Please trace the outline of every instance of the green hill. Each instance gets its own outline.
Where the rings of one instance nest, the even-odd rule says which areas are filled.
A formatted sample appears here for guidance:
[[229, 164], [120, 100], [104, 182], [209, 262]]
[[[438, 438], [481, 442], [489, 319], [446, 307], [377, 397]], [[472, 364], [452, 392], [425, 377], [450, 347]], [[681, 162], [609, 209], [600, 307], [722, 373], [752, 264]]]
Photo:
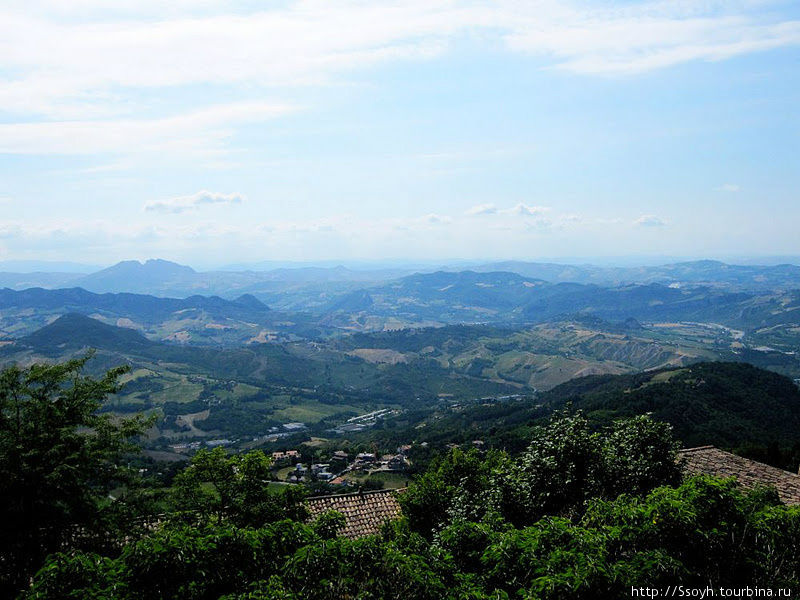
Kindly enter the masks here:
[[21, 339], [20, 344], [35, 348], [44, 353], [57, 353], [85, 348], [102, 348], [107, 351], [125, 353], [149, 349], [156, 345], [138, 332], [133, 330], [112, 326], [78, 313], [69, 313], [60, 317], [50, 324]]
[[710, 444], [727, 447], [736, 447], [745, 443], [765, 445], [770, 443], [793, 444], [800, 441], [800, 390], [789, 378], [745, 363], [716, 362], [695, 364], [682, 369], [616, 376], [592, 376], [576, 379], [556, 387], [542, 398], [549, 405], [555, 407], [570, 403], [600, 421], [650, 412], [655, 418], [672, 424], [678, 437], [688, 446]]
[[392, 432], [396, 439], [441, 444], [482, 439], [489, 445], [515, 451], [525, 449], [532, 425], [543, 423], [553, 412], [567, 407], [583, 411], [597, 427], [616, 419], [650, 412], [655, 419], [673, 424], [676, 436], [687, 447], [709, 444], [741, 452], [795, 471], [800, 454], [800, 389], [787, 377], [744, 363], [704, 362], [677, 369], [665, 369], [628, 375], [596, 375], [577, 378], [558, 386], [534, 399], [525, 398], [485, 403], [422, 415], [409, 428]]

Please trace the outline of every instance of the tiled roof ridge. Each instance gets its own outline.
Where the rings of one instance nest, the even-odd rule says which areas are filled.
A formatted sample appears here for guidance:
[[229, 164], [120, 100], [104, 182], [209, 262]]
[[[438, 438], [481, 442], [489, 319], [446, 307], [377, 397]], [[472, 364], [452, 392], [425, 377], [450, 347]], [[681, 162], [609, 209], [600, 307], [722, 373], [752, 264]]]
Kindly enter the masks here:
[[769, 465], [752, 459], [740, 456], [713, 446], [703, 446], [680, 451], [680, 455], [684, 458], [686, 471], [690, 474], [706, 474], [718, 477], [735, 477], [743, 488], [748, 489], [758, 485], [774, 486], [781, 500], [786, 504], [800, 504], [800, 474]]
[[719, 449], [715, 447], [717, 446], [711, 445], [703, 445], [705, 446], [700, 446], [680, 449], [678, 452], [681, 453], [686, 453], [696, 451], [711, 449]]
[[370, 495], [391, 494], [399, 493], [405, 490], [407, 488], [398, 488], [396, 489], [390, 489], [368, 490], [358, 492], [352, 492], [344, 494], [330, 494], [315, 496], [310, 496], [305, 499], [306, 501], [313, 500], [317, 500], [331, 498], [339, 498], [358, 497]]
[[384, 489], [358, 492], [354, 493], [320, 496], [307, 498], [305, 504], [309, 513], [307, 521], [312, 521], [324, 513], [333, 510], [340, 512], [346, 518], [344, 523], [337, 533], [342, 537], [354, 539], [378, 534], [385, 523], [399, 517], [402, 511], [397, 497], [404, 489]]

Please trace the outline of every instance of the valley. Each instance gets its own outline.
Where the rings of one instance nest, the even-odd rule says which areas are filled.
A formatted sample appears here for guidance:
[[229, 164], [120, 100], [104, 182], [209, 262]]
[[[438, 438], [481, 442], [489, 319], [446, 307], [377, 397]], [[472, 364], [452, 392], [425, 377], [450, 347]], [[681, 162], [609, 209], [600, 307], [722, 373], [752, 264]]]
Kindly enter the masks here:
[[[693, 284], [713, 272], [714, 265], [684, 266], [661, 270], [690, 280], [666, 285], [651, 282], [603, 288], [595, 283], [551, 282], [508, 271], [472, 271], [417, 273], [379, 282], [366, 282], [341, 270], [286, 270], [272, 275], [275, 288], [299, 301], [301, 310], [276, 309], [248, 291], [229, 298], [196, 294], [178, 298], [139, 292], [169, 289], [170, 283], [199, 277], [195, 271], [163, 261], [123, 263], [89, 280], [117, 285], [132, 269], [139, 278], [139, 291], [90, 291], [80, 288], [0, 290], [0, 362], [27, 365], [40, 361], [59, 361], [95, 352], [87, 368], [96, 375], [118, 364], [130, 366], [122, 388], [102, 409], [121, 416], [141, 411], [159, 415], [146, 443], [150, 451], [181, 458], [184, 445], [219, 440], [232, 447], [248, 448], [261, 444], [287, 447], [312, 436], [345, 437], [369, 428], [349, 426], [352, 418], [386, 409], [388, 416], [368, 426], [400, 428], [436, 411], [502, 397], [534, 398], [577, 378], [621, 375], [683, 367], [707, 361], [745, 362], [800, 379], [800, 323], [796, 322], [800, 291], [743, 289], [743, 277]], [[765, 277], [788, 276], [794, 271], [767, 269]], [[527, 271], [554, 276], [551, 268], [528, 266]], [[285, 430], [292, 422], [302, 427]]]

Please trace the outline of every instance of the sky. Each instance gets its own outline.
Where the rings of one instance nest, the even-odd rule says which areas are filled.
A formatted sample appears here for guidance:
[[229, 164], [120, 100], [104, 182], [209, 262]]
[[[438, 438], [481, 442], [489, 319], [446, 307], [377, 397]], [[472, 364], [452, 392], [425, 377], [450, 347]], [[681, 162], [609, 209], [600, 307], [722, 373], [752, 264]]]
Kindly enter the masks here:
[[553, 257], [669, 256], [704, 257], [800, 255], [800, 5], [794, 0], [625, 0], [616, 2], [533, 0], [302, 0], [298, 1], [152, 0], [5, 0], [0, 13], [0, 261], [41, 260], [110, 264], [119, 260], [158, 257], [202, 267], [258, 261], [513, 259], [541, 260]]

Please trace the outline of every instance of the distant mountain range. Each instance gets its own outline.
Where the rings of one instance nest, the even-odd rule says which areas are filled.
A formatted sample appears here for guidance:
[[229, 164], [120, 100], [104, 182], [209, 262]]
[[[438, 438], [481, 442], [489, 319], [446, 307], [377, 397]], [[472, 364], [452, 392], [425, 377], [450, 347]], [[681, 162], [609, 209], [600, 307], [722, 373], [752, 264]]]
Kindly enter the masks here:
[[603, 287], [595, 284], [553, 283], [508, 272], [485, 272], [463, 271], [455, 273], [441, 271], [435, 273], [414, 275], [366, 289], [359, 293], [336, 299], [329, 304], [325, 324], [352, 329], [375, 318], [398, 324], [417, 326], [434, 323], [537, 323], [577, 316], [593, 316], [615, 323], [631, 319], [647, 321], [693, 321], [712, 322], [745, 329], [800, 322], [800, 291], [744, 292], [716, 286], [698, 285], [631, 284], [615, 287]]
[[252, 295], [244, 294], [235, 299], [229, 300], [214, 296], [195, 295], [182, 299], [128, 293], [98, 294], [79, 288], [48, 290], [40, 288], [22, 290], [0, 289], [0, 330], [8, 339], [21, 337], [53, 321], [61, 315], [72, 313], [87, 315], [106, 323], [140, 331], [152, 339], [204, 345], [232, 345], [313, 337], [320, 335], [313, 318], [299, 314], [288, 315], [273, 310]]
[[[38, 269], [22, 272], [11, 267], [23, 268], [28, 263], [0, 263], [0, 287], [23, 289], [30, 287], [80, 287], [97, 293], [124, 292], [180, 297], [198, 294], [232, 297], [248, 292], [272, 303], [276, 294], [289, 293], [300, 288], [333, 292], [352, 291], [353, 287], [375, 285], [418, 273], [433, 272], [437, 269], [412, 270], [401, 268], [353, 269], [340, 266], [279, 268], [263, 270], [197, 272], [190, 267], [159, 259], [153, 259], [142, 263], [138, 261], [124, 261], [105, 269], [89, 273], [77, 272], [79, 265], [66, 272], [67, 268], [49, 271]], [[614, 267], [514, 261], [497, 262], [438, 269], [450, 272], [460, 272], [466, 269], [477, 273], [507, 272], [546, 282], [592, 284], [606, 287], [655, 283], [674, 286], [701, 285], [737, 291], [759, 292], [800, 289], [800, 266], [789, 264], [768, 266], [732, 265], [717, 261], [704, 260], [643, 267]], [[46, 268], [45, 263], [32, 265]]]
[[645, 267], [603, 267], [591, 265], [570, 265], [508, 261], [477, 266], [472, 269], [479, 272], [494, 271], [509, 271], [525, 276], [553, 282], [564, 282], [593, 284], [605, 286], [657, 283], [666, 285], [675, 284], [699, 284], [751, 291], [763, 291], [779, 289], [800, 289], [800, 266], [789, 264], [769, 266], [733, 265], [711, 260], [702, 260]]
[[[510, 272], [442, 271], [409, 275], [395, 280], [366, 284], [352, 281], [345, 285], [315, 283], [271, 292], [280, 299], [292, 295], [291, 309], [268, 310], [263, 294], [244, 292], [227, 298], [196, 293], [182, 299], [139, 293], [96, 293], [80, 287], [60, 289], [0, 290], [0, 331], [13, 338], [42, 326], [62, 313], [75, 312], [95, 316], [108, 323], [139, 329], [152, 338], [195, 343], [239, 343], [276, 340], [282, 336], [313, 337], [339, 332], [367, 331], [464, 323], [519, 326], [578, 317], [593, 317], [612, 322], [623, 322], [630, 319], [647, 322], [712, 322], [751, 333], [761, 329], [770, 331], [764, 345], [771, 345], [777, 333], [787, 336], [784, 346], [791, 350], [800, 331], [800, 290], [743, 291], [736, 286], [701, 284], [629, 284], [610, 287], [593, 284], [551, 282]], [[195, 278], [201, 275], [190, 268], [165, 261], [127, 262], [84, 277], [81, 282], [96, 289], [125, 285], [136, 288], [183, 285], [193, 290]], [[705, 265], [707, 271], [716, 267]]]

